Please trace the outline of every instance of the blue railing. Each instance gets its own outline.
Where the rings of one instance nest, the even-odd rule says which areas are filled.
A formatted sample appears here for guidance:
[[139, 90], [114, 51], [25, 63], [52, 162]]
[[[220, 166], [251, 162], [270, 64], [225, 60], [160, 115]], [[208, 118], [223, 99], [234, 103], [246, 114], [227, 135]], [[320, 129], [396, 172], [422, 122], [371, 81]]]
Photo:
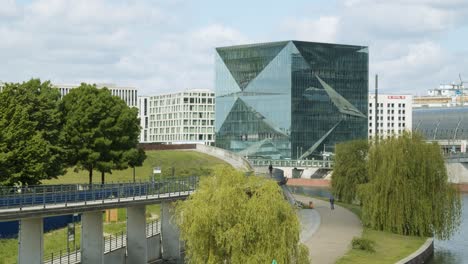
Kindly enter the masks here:
[[323, 168], [329, 169], [333, 168], [334, 161], [330, 160], [280, 160], [260, 159], [249, 159], [249, 162], [254, 166], [269, 166], [270, 164], [275, 167], [302, 167]]
[[20, 210], [25, 207], [36, 206], [43, 206], [57, 204], [63, 204], [84, 202], [85, 206], [88, 202], [97, 201], [103, 201], [109, 199], [118, 199], [119, 202], [121, 198], [134, 198], [145, 196], [149, 196], [167, 194], [174, 196], [186, 192], [195, 190], [199, 178], [194, 176], [183, 178], [172, 178], [151, 182], [126, 183], [100, 184], [82, 184], [30, 186], [20, 187], [0, 187], [0, 209], [13, 208], [19, 208]]

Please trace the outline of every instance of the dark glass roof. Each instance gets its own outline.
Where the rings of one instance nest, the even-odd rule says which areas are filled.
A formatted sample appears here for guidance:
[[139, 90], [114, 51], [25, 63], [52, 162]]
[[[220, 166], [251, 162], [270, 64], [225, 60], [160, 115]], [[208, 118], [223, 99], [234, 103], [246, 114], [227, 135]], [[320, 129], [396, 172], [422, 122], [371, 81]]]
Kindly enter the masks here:
[[421, 133], [428, 139], [438, 140], [461, 139], [468, 140], [468, 107], [453, 107], [449, 108], [427, 108], [413, 109], [413, 130]]

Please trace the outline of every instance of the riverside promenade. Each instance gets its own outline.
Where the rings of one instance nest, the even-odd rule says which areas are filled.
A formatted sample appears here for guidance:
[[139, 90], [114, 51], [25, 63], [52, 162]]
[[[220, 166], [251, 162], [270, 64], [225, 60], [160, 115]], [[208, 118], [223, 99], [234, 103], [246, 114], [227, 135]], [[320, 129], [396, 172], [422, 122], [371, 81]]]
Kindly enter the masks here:
[[346, 254], [350, 248], [353, 237], [360, 237], [362, 232], [362, 226], [360, 221], [356, 215], [350, 211], [340, 206], [335, 205], [335, 210], [331, 210], [328, 202], [300, 195], [293, 195], [297, 200], [308, 204], [309, 201], [313, 201], [315, 209], [305, 209], [300, 212], [300, 219], [302, 228], [300, 237], [302, 242], [309, 248], [310, 255], [312, 263], [317, 264], [330, 264], [334, 263], [341, 257]]

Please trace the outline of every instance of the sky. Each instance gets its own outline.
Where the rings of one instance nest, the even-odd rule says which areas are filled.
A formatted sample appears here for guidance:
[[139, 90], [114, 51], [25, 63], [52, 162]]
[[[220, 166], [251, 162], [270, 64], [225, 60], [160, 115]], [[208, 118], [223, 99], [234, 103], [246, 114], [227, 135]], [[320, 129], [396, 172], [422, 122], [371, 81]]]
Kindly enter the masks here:
[[409, 93], [423, 96], [431, 88], [435, 88], [442, 83], [460, 82], [459, 74], [468, 81], [468, 0], [460, 0], [281, 0], [237, 0], [231, 1], [199, 0], [19, 0], [0, 0], [0, 80], [4, 82], [20, 82], [35, 78], [50, 80], [54, 83], [77, 84], [82, 82], [97, 83], [111, 83], [139, 88], [139, 95], [153, 95], [199, 88], [214, 89], [214, 47], [292, 39], [307, 41], [361, 45], [369, 46], [369, 89], [373, 90], [374, 75], [379, 73], [379, 89], [387, 93]]

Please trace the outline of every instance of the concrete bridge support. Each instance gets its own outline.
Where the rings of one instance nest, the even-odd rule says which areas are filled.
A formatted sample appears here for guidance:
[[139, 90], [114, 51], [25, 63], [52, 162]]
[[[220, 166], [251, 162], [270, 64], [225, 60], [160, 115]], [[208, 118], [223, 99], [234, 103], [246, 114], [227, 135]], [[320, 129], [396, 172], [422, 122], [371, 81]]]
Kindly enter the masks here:
[[42, 263], [43, 255], [43, 218], [31, 218], [27, 219], [21, 219], [19, 229], [19, 245], [18, 264], [27, 264]]
[[146, 227], [146, 218], [145, 216], [146, 208], [143, 204], [138, 206], [128, 207], [127, 210], [127, 263], [143, 264], [147, 264], [147, 250]]
[[172, 260], [178, 262], [176, 263], [182, 262], [181, 253], [180, 255], [181, 250], [180, 231], [177, 226], [175, 222], [172, 218], [173, 213], [172, 210], [173, 208], [171, 202], [163, 202], [161, 205], [162, 216], [161, 223], [162, 247], [162, 254], [163, 260]]
[[104, 255], [103, 222], [103, 215], [102, 211], [95, 211], [93, 212], [86, 212], [82, 214], [81, 219], [82, 224], [81, 241], [81, 262], [83, 263], [104, 264]]

